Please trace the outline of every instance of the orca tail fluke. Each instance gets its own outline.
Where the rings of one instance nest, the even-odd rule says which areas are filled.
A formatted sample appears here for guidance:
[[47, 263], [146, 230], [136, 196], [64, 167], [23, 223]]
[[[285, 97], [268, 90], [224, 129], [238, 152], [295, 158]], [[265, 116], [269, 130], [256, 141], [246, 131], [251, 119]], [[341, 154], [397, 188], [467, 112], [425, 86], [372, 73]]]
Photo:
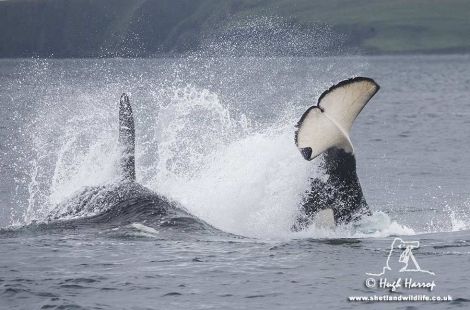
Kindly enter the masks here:
[[302, 204], [305, 214], [309, 219], [318, 218], [331, 223], [333, 218], [336, 224], [350, 222], [370, 213], [366, 203], [356, 171], [356, 161], [354, 155], [354, 149], [350, 139], [350, 133], [353, 123], [359, 114], [372, 97], [377, 93], [380, 87], [374, 80], [364, 77], [358, 77], [342, 81], [326, 90], [319, 98], [317, 104], [309, 108], [302, 116], [297, 125], [297, 130], [295, 134], [295, 143], [304, 159], [311, 160], [324, 153], [322, 166], [328, 176], [327, 180], [311, 179], [311, 188]]
[[135, 181], [136, 177], [135, 170], [135, 129], [132, 109], [128, 95], [124, 93], [120, 97], [119, 112], [119, 139], [118, 141], [121, 149], [120, 168], [120, 172], [122, 180], [127, 181]]
[[324, 92], [319, 98], [317, 104], [309, 108], [302, 116], [297, 125], [297, 130], [295, 134], [295, 143], [302, 155], [307, 160], [311, 160], [330, 149], [334, 147], [345, 150], [348, 153], [354, 154], [354, 150], [349, 136], [351, 128], [355, 119], [364, 107], [380, 88], [378, 84], [372, 79], [363, 77], [357, 77], [351, 79], [345, 80], [333, 86]]

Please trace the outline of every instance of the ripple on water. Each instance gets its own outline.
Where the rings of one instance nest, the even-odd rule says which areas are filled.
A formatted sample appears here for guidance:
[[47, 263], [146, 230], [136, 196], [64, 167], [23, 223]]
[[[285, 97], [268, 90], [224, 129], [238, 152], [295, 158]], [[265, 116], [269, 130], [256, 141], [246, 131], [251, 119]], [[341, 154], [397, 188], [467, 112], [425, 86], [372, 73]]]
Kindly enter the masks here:
[[162, 297], [171, 296], [181, 296], [182, 294], [183, 293], [175, 292], [171, 292], [167, 293], [161, 296], [164, 296]]
[[90, 278], [68, 278], [70, 279], [65, 279], [63, 283], [76, 283], [74, 284], [82, 283], [86, 283], [86, 284], [98, 282], [98, 280]]

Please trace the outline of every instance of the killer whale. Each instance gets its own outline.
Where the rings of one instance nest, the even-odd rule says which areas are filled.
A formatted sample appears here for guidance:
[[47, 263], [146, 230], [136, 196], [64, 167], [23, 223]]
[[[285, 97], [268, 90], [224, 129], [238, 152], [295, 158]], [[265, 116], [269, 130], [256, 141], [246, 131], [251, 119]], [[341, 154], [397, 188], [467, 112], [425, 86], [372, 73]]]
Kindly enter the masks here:
[[[368, 78], [358, 77], [343, 81], [326, 90], [319, 98], [317, 104], [309, 108], [302, 116], [296, 126], [295, 143], [304, 159], [311, 160], [321, 155], [323, 156], [322, 166], [329, 178], [325, 181], [315, 178], [310, 179], [310, 187], [302, 204], [302, 213], [293, 229], [303, 228], [307, 224], [320, 220], [331, 226], [343, 223], [348, 223], [370, 213], [357, 176], [354, 150], [349, 135], [352, 124], [360, 112], [379, 89], [378, 83]], [[135, 127], [133, 113], [129, 98], [126, 94], [122, 94], [119, 103], [119, 134], [118, 141], [121, 154], [119, 164], [120, 178], [119, 182], [100, 186], [86, 187], [56, 207], [49, 215], [49, 221], [84, 218], [91, 222], [133, 222], [132, 215], [138, 214], [143, 217], [156, 219], [159, 224], [180, 219], [190, 223], [198, 222], [207, 228], [211, 226], [189, 214], [180, 204], [156, 193], [136, 182], [135, 163]]]
[[356, 171], [356, 160], [354, 154], [354, 149], [349, 134], [354, 121], [368, 102], [378, 91], [380, 87], [373, 79], [362, 77], [356, 77], [337, 83], [321, 94], [316, 104], [305, 111], [296, 126], [295, 137], [295, 143], [303, 158], [309, 161], [321, 155], [323, 156], [321, 165], [328, 179], [310, 178], [310, 187], [302, 203], [302, 213], [298, 221], [301, 226], [309, 225], [313, 222], [319, 222], [323, 225], [332, 226], [351, 222], [371, 213], [364, 196]]
[[70, 220], [75, 222], [80, 221], [88, 223], [104, 223], [127, 224], [137, 220], [154, 221], [156, 225], [160, 226], [168, 224], [184, 222], [185, 227], [195, 226], [199, 227], [208, 225], [190, 214], [178, 203], [158, 194], [136, 182], [135, 161], [135, 128], [133, 112], [128, 95], [124, 93], [120, 96], [119, 107], [119, 130], [118, 141], [120, 154], [119, 167], [119, 181], [99, 186], [88, 186], [81, 189], [71, 197], [58, 205], [48, 214], [48, 222]]

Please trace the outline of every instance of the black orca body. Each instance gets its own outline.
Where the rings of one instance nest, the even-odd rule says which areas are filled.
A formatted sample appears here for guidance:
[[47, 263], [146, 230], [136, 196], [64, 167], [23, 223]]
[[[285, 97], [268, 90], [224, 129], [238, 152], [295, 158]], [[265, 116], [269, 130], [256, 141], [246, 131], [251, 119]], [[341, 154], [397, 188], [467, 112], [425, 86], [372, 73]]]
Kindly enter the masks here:
[[49, 221], [73, 219], [78, 220], [86, 219], [87, 222], [120, 223], [118, 224], [129, 223], [140, 220], [146, 221], [151, 220], [159, 224], [166, 223], [176, 220], [180, 221], [184, 219], [193, 223], [197, 222], [206, 225], [192, 216], [177, 204], [141, 185], [136, 182], [135, 163], [135, 129], [132, 108], [128, 96], [124, 94], [120, 97], [119, 112], [119, 146], [121, 151], [120, 164], [120, 182], [99, 186], [85, 187], [72, 197], [57, 206], [49, 215]]
[[[326, 213], [326, 216], [331, 216], [334, 220], [334, 224], [348, 223], [358, 219], [364, 215], [370, 215], [370, 211], [363, 195], [362, 189], [356, 171], [356, 162], [355, 157], [351, 154], [346, 152], [342, 149], [336, 148], [331, 148], [324, 153], [323, 157], [323, 161], [321, 165], [325, 173], [328, 177], [326, 181], [316, 178], [310, 180], [311, 186], [303, 202], [302, 207], [303, 211], [308, 223], [315, 218], [316, 214], [322, 210], [331, 210], [332, 214]], [[333, 225], [328, 223], [329, 226]]]
[[320, 96], [316, 105], [308, 109], [303, 115], [298, 123], [295, 138], [296, 145], [303, 157], [307, 160], [311, 160], [320, 155], [323, 156], [321, 165], [325, 172], [327, 179], [311, 178], [311, 187], [306, 195], [302, 206], [303, 214], [299, 220], [301, 225], [315, 222], [315, 217], [320, 217], [321, 223], [330, 226], [347, 223], [358, 219], [364, 215], [370, 215], [370, 211], [363, 195], [362, 189], [356, 171], [356, 160], [354, 156], [354, 150], [349, 135], [353, 122], [367, 103], [379, 90], [379, 85], [370, 78], [358, 77], [343, 81], [331, 87]]

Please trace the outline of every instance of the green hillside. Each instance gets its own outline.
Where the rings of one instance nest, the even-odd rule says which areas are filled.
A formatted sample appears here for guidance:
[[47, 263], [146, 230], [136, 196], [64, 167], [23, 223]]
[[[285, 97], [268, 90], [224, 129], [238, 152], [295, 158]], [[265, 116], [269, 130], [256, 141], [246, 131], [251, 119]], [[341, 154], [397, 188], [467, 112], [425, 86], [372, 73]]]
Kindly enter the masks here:
[[331, 25], [339, 31], [350, 35], [358, 41], [354, 42], [366, 51], [382, 53], [409, 52], [442, 52], [449, 51], [470, 50], [470, 1], [462, 0], [408, 0], [378, 1], [356, 0], [352, 1], [332, 0], [320, 2], [316, 5], [312, 5], [312, 1], [304, 0], [292, 1], [282, 0], [272, 4], [272, 10], [278, 12], [283, 16], [293, 16], [299, 23], [308, 24], [320, 21]]
[[[276, 31], [258, 24], [259, 37], [254, 37], [248, 28], [246, 34], [233, 29], [233, 25], [265, 18], [275, 18], [283, 20], [279, 27], [290, 26], [290, 35], [295, 35], [297, 30], [306, 33], [328, 28], [329, 41], [339, 41], [317, 48], [306, 49], [301, 53], [321, 54], [355, 53], [390, 54], [397, 53], [465, 53], [470, 52], [470, 1], [462, 0], [373, 0], [332, 0], [326, 1], [310, 0], [275, 0], [269, 1], [253, 0], [33, 0], [9, 0], [0, 2], [0, 57], [104, 57], [115, 56], [144, 57], [183, 53], [205, 48], [206, 41], [215, 34], [231, 38], [230, 44], [238, 45], [233, 40], [243, 41], [250, 37], [254, 41], [262, 41], [264, 37], [275, 35]], [[281, 42], [284, 34], [279, 31], [279, 37], [270, 39]], [[308, 46], [314, 47], [315, 42], [306, 42]], [[291, 50], [286, 49], [284, 54], [291, 54]], [[276, 53], [283, 53], [282, 47]]]

